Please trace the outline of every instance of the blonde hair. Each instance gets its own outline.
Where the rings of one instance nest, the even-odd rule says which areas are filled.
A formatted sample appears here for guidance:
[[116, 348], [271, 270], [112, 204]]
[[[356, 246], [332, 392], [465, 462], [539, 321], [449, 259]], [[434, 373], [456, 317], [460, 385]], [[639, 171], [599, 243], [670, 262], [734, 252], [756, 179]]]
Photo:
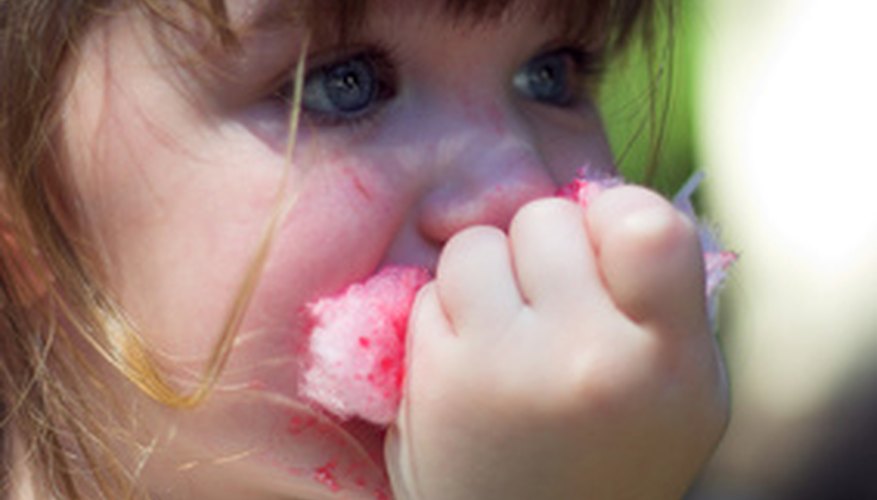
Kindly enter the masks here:
[[[123, 431], [135, 423], [114, 401], [113, 393], [93, 366], [96, 359], [107, 363], [152, 399], [176, 408], [197, 406], [207, 395], [221, 373], [270, 246], [272, 224], [282, 217], [286, 201], [279, 201], [252, 264], [225, 321], [223, 330], [193, 393], [181, 393], [165, 381], [147, 346], [120, 306], [103, 288], [102, 264], [79, 237], [83, 233], [73, 193], [69, 191], [54, 139], [61, 123], [57, 112], [66, 90], [61, 79], [77, 43], [94, 21], [132, 4], [171, 29], [185, 29], [192, 12], [210, 25], [218, 45], [234, 51], [237, 36], [227, 17], [224, 0], [187, 0], [178, 3], [159, 0], [8, 0], [0, 4], [0, 172], [0, 460], [0, 498], [9, 492], [13, 437], [35, 478], [43, 496], [74, 499], [146, 496], [136, 490], [136, 470], [118, 456], [119, 446], [127, 441]], [[586, 33], [596, 26], [611, 26], [613, 49], [624, 47], [637, 25], [648, 38], [655, 6], [651, 0], [547, 0], [545, 13], [567, 21], [569, 31]], [[371, 3], [363, 0], [304, 0], [291, 3], [315, 33], [325, 30], [342, 38], [367, 15]], [[516, 0], [445, 0], [443, 5], [449, 14], [478, 20], [496, 16]]]

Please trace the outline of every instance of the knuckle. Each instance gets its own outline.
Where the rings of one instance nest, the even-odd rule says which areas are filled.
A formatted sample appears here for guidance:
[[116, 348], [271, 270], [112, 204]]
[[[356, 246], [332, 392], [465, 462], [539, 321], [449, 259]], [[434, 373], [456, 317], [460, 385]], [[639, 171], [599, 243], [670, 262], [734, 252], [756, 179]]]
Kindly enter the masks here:
[[619, 342], [595, 356], [589, 355], [573, 360], [568, 370], [568, 385], [579, 406], [585, 405], [587, 411], [610, 415], [646, 411], [650, 408], [665, 406], [673, 407], [704, 406], [713, 407], [716, 414], [722, 414], [724, 398], [718, 384], [706, 371], [714, 369], [711, 361], [705, 361], [700, 355], [676, 352], [654, 337], [646, 336], [632, 342]]
[[457, 233], [447, 242], [443, 253], [455, 256], [462, 252], [465, 252], [483, 245], [494, 244], [505, 241], [505, 235], [500, 229], [492, 226], [477, 225], [468, 227]]
[[532, 224], [544, 224], [546, 221], [555, 220], [564, 214], [581, 214], [581, 209], [574, 203], [565, 199], [554, 197], [532, 200], [521, 207], [512, 220], [511, 225], [511, 229], [527, 227]]

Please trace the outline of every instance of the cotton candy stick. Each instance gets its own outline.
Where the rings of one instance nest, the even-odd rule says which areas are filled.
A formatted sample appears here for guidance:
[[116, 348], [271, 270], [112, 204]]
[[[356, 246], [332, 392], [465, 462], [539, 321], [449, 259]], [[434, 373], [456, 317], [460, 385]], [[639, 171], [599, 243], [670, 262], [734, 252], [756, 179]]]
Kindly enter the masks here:
[[[356, 283], [334, 296], [323, 298], [307, 306], [314, 323], [302, 361], [302, 374], [298, 388], [302, 397], [342, 419], [357, 417], [381, 426], [388, 425], [395, 420], [402, 394], [405, 362], [405, 338], [408, 320], [416, 293], [431, 277], [425, 269], [415, 267], [391, 266], [383, 269], [362, 283]], [[727, 270], [736, 258], [735, 254], [721, 250], [713, 233], [704, 226], [699, 225], [707, 276], [706, 284], [710, 313], [714, 315], [717, 292]], [[622, 184], [618, 177], [589, 179], [583, 175], [558, 191], [557, 195], [573, 200], [586, 209], [593, 198], [606, 189]], [[685, 186], [673, 202], [681, 211], [694, 218], [689, 198], [700, 178], [695, 178]]]

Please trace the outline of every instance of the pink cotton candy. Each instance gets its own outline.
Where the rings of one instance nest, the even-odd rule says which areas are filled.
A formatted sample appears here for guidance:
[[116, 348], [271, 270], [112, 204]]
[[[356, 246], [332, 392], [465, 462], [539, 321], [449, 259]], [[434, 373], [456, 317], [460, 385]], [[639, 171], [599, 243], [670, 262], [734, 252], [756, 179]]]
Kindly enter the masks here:
[[[385, 268], [364, 282], [354, 284], [335, 296], [322, 299], [308, 306], [314, 325], [303, 361], [304, 368], [300, 386], [301, 395], [342, 419], [357, 417], [379, 425], [388, 425], [395, 419], [402, 394], [405, 362], [405, 338], [408, 320], [416, 293], [431, 277], [426, 270], [413, 267], [394, 266]], [[707, 281], [706, 286], [710, 316], [714, 319], [718, 290], [728, 267], [737, 259], [735, 254], [721, 250], [712, 231], [698, 223], [705, 261]], [[580, 177], [559, 190], [556, 195], [573, 200], [586, 209], [593, 198], [603, 191], [623, 183], [620, 177], [587, 177], [584, 169]], [[680, 192], [674, 200], [674, 205], [694, 220], [694, 213], [689, 199], [700, 179], [695, 176]]]
[[587, 178], [582, 175], [559, 189], [555, 195], [577, 202], [583, 209], [587, 209], [592, 199], [605, 190], [622, 184], [623, 182], [620, 177], [611, 177], [592, 179]]
[[358, 417], [385, 426], [395, 419], [400, 399], [404, 365], [405, 334], [409, 316], [417, 290], [431, 278], [423, 268], [394, 266], [384, 269], [363, 283], [353, 284], [336, 296], [324, 298], [310, 305], [309, 310], [316, 323], [311, 331], [300, 391], [303, 396], [342, 418]]

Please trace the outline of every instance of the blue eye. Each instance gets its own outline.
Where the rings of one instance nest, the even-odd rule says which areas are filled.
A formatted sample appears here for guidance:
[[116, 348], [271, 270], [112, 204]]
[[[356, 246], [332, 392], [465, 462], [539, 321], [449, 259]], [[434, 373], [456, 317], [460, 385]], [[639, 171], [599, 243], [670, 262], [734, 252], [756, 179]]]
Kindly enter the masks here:
[[581, 55], [573, 49], [562, 49], [537, 56], [528, 62], [513, 78], [513, 86], [526, 97], [538, 102], [561, 107], [573, 105], [578, 97], [581, 89], [580, 74], [580, 63]]
[[383, 69], [377, 56], [366, 54], [358, 54], [339, 61], [328, 64], [309, 71], [305, 78], [302, 97], [302, 109], [319, 119], [342, 122], [355, 119], [373, 110], [374, 106], [392, 96], [392, 91], [382, 73]]

